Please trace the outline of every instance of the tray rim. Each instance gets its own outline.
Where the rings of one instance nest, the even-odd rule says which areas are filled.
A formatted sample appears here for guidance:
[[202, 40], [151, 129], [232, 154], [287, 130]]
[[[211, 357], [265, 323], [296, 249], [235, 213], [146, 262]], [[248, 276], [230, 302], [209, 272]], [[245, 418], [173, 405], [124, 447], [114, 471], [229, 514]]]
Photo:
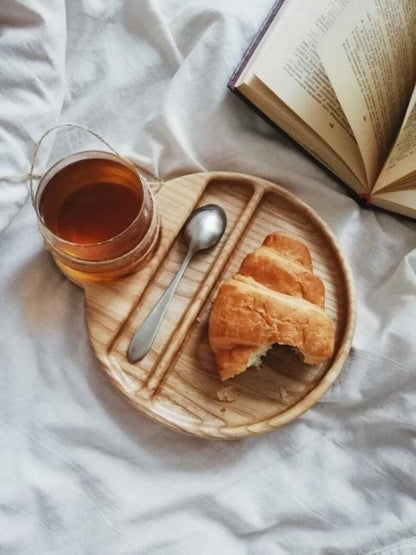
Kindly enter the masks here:
[[[216, 179], [240, 179], [247, 182], [252, 182], [262, 187], [260, 202], [266, 193], [275, 191], [288, 201], [300, 207], [318, 228], [325, 233], [338, 257], [338, 263], [341, 267], [346, 289], [346, 303], [347, 311], [345, 328], [338, 349], [331, 365], [312, 390], [294, 404], [279, 414], [271, 417], [256, 421], [251, 424], [243, 424], [235, 426], [195, 426], [191, 429], [180, 426], [177, 422], [168, 419], [153, 410], [144, 402], [139, 403], [140, 395], [130, 396], [120, 383], [109, 371], [102, 356], [98, 352], [89, 332], [91, 342], [102, 369], [112, 384], [133, 407], [152, 419], [171, 429], [195, 438], [232, 440], [270, 432], [297, 419], [319, 401], [328, 390], [339, 375], [345, 363], [350, 351], [356, 323], [356, 304], [355, 287], [352, 272], [345, 256], [342, 251], [334, 234], [328, 225], [315, 210], [294, 194], [278, 184], [258, 176], [238, 172], [222, 171], [211, 171], [185, 174], [163, 182], [162, 189], [184, 179], [199, 178], [205, 180], [200, 197], [210, 182]], [[79, 283], [85, 290], [85, 303], [87, 309], [88, 283]], [[87, 326], [90, 331], [90, 324], [87, 313]], [[108, 360], [108, 353], [104, 358]]]

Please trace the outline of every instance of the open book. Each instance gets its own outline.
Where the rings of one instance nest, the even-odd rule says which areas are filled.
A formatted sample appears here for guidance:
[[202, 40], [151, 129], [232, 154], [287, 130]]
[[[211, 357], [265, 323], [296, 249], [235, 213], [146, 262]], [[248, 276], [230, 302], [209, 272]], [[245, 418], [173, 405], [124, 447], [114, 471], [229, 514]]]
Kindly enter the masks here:
[[416, 212], [416, 0], [278, 0], [229, 82], [229, 88], [241, 96], [301, 145], [368, 203], [415, 218]]

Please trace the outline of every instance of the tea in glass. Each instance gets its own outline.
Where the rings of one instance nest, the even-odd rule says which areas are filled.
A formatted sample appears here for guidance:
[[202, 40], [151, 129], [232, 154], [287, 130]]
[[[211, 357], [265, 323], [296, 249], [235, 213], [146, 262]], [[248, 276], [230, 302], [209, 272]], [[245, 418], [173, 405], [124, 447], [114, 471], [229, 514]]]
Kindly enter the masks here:
[[55, 164], [41, 179], [35, 197], [35, 206], [44, 239], [57, 264], [66, 275], [74, 280], [105, 281], [121, 277], [133, 272], [155, 249], [159, 234], [159, 218], [153, 196], [148, 185], [131, 163], [110, 153], [98, 151], [89, 151], [70, 156]]

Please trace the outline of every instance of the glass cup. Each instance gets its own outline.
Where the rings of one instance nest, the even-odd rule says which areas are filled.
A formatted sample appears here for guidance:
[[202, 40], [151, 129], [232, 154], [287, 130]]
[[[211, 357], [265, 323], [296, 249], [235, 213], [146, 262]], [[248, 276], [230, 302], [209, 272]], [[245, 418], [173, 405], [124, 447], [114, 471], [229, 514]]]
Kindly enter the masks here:
[[63, 273], [75, 282], [90, 281], [109, 281], [131, 274], [150, 258], [157, 246], [160, 233], [160, 220], [154, 198], [146, 180], [128, 160], [108, 152], [94, 150], [76, 153], [62, 159], [52, 166], [41, 178], [33, 198], [40, 228], [46, 247]]

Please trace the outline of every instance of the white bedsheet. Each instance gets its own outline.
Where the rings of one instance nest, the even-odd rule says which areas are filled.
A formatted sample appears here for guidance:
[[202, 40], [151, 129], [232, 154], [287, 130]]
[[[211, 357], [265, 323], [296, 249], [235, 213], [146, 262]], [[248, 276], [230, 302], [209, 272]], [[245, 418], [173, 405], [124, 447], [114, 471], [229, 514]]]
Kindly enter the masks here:
[[[215, 554], [344, 554], [355, 553], [416, 554], [416, 225], [396, 216], [361, 209], [327, 174], [264, 122], [226, 89], [226, 82], [271, 5], [271, 0], [196, 0], [189, 2], [178, 0], [0, 0], [0, 376], [0, 553], [11, 554]], [[358, 319], [352, 352], [339, 379], [321, 401], [294, 423], [272, 433], [234, 442], [208, 441], [182, 436], [159, 425], [128, 406], [103, 375], [90, 346], [84, 320], [83, 293], [59, 272], [43, 248], [33, 209], [27, 198], [29, 161], [36, 141], [50, 126], [67, 121], [86, 125], [98, 132], [120, 151], [142, 163], [147, 170], [165, 179], [199, 170], [230, 170], [262, 176], [283, 185], [313, 207], [332, 228], [350, 263], [355, 278], [358, 301]], [[79, 132], [68, 132], [65, 140], [46, 141], [39, 160], [46, 166], [50, 150], [58, 157], [65, 148], [101, 146]]]

